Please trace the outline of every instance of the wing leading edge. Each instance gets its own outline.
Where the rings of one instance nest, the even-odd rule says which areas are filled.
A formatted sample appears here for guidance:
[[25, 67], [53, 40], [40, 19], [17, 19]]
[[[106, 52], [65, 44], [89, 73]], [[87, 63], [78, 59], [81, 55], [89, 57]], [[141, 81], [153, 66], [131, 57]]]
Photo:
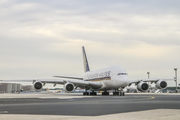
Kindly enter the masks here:
[[84, 81], [80, 80], [68, 80], [54, 79], [31, 79], [27, 80], [0, 80], [2, 82], [31, 82], [33, 83], [40, 82], [44, 84], [49, 83], [56, 84], [60, 84], [64, 85], [68, 83], [72, 83], [75, 87], [80, 87], [84, 88], [85, 87], [89, 87], [95, 89], [101, 88], [103, 84], [99, 82]]
[[155, 82], [155, 83], [161, 80], [162, 81], [166, 81], [177, 80], [175, 79], [158, 79], [154, 78], [156, 79], [140, 79], [134, 80], [130, 80], [130, 84], [142, 82]]

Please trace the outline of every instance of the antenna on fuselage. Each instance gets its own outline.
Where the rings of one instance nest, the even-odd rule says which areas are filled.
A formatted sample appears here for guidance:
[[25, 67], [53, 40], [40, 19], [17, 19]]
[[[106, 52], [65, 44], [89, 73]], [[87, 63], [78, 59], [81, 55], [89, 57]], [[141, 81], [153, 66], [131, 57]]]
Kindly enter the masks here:
[[87, 58], [84, 46], [82, 46], [83, 57], [84, 67], [84, 72], [90, 71], [90, 70]]

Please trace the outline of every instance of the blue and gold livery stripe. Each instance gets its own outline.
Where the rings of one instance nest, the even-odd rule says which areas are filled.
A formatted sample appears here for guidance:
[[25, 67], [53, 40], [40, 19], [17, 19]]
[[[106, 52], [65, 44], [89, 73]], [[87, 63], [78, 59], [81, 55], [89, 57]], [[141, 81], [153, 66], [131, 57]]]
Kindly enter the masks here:
[[106, 80], [111, 80], [111, 77], [110, 76], [108, 77], [97, 78], [91, 79], [86, 79], [83, 81], [94, 81], [94, 82]]

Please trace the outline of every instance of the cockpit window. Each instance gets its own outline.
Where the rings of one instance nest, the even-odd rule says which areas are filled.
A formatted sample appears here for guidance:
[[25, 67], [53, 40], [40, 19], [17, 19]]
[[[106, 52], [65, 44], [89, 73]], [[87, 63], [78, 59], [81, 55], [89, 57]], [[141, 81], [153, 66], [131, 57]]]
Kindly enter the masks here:
[[116, 75], [127, 75], [127, 73], [119, 73]]

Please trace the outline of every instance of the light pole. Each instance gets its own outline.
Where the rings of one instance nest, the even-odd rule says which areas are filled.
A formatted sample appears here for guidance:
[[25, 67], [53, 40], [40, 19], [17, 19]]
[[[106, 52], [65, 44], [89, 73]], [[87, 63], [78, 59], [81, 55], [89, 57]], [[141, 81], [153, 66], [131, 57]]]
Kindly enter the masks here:
[[175, 72], [175, 76], [176, 86], [176, 92], [178, 92], [177, 87], [177, 69], [179, 68], [174, 68]]
[[[151, 92], [151, 87], [149, 82], [147, 82], [149, 87], [148, 93], [149, 92]], [[149, 77], [150, 72], [147, 72], [148, 76], [148, 80], [150, 76]]]
[[150, 72], [147, 72], [148, 76], [148, 80], [149, 78], [149, 76]]

